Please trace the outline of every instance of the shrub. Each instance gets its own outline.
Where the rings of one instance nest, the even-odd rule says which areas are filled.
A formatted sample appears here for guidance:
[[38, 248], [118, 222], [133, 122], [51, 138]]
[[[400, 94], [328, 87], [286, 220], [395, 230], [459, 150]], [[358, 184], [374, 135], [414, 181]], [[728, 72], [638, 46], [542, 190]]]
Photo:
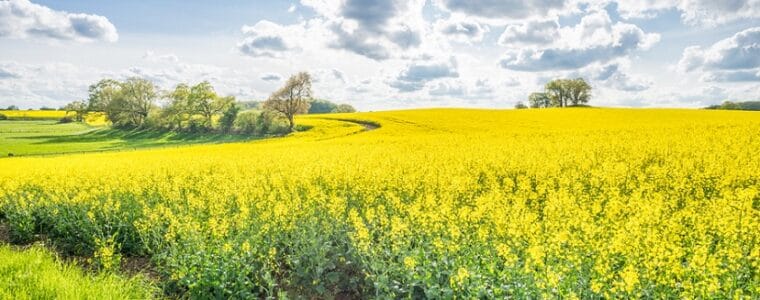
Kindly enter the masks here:
[[235, 131], [244, 134], [249, 134], [251, 135], [256, 133], [257, 121], [259, 113], [254, 111], [246, 111], [238, 114], [234, 122], [233, 126]]
[[0, 120], [8, 120], [8, 117], [6, 115], [2, 114], [0, 114]]
[[59, 119], [58, 123], [64, 124], [65, 123], [70, 123], [74, 122], [74, 118], [71, 116], [64, 116], [63, 118]]
[[256, 135], [277, 134], [285, 134], [289, 132], [289, 128], [287, 120], [280, 114], [276, 112], [270, 111], [264, 111], [259, 114], [257, 119], [256, 126]]
[[352, 106], [348, 104], [340, 104], [331, 112], [336, 113], [351, 113], [356, 112], [356, 109]]

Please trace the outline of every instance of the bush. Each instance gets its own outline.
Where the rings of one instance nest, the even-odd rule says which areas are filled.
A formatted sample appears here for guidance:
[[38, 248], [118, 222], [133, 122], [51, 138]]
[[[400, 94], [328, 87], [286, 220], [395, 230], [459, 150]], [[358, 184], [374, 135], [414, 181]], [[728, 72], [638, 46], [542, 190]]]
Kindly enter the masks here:
[[59, 119], [58, 123], [64, 124], [65, 123], [70, 123], [74, 122], [74, 118], [71, 116], [64, 116], [63, 118]]
[[8, 117], [6, 115], [2, 114], [0, 114], [0, 120], [8, 120]]
[[233, 127], [235, 131], [243, 134], [247, 134], [251, 135], [256, 133], [256, 129], [258, 116], [259, 113], [252, 111], [247, 111], [245, 112], [239, 113], [234, 121]]
[[352, 106], [348, 104], [340, 104], [331, 112], [336, 113], [351, 113], [356, 112], [356, 109]]
[[259, 114], [257, 119], [256, 126], [256, 135], [277, 134], [285, 134], [289, 132], [289, 126], [287, 120], [280, 114], [276, 112], [270, 111], [264, 111]]

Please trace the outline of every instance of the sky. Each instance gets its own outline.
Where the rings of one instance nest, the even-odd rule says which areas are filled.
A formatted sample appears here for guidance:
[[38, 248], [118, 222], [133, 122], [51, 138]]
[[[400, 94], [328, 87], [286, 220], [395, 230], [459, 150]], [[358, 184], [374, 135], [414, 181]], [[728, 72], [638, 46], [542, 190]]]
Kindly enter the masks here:
[[211, 82], [219, 94], [236, 96], [240, 100], [263, 100], [293, 74], [303, 70], [312, 74], [315, 97], [353, 105], [361, 111], [432, 107], [510, 108], [554, 78], [584, 77], [593, 87], [592, 105], [622, 107], [701, 107], [726, 101], [760, 100], [760, 0], [618, 0], [422, 0], [178, 1], [106, 1], [90, 0], [54, 1], [0, 0], [0, 107], [15, 105], [23, 108], [60, 107], [71, 101], [86, 99], [88, 86], [104, 78], [145, 77], [167, 91], [179, 83]]

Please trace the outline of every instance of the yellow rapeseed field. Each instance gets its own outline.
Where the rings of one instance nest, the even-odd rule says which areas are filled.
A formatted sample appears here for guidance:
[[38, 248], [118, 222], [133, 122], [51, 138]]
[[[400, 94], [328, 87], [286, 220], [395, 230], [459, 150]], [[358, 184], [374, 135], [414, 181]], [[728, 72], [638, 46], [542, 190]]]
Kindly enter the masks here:
[[[75, 112], [68, 112], [61, 110], [0, 110], [0, 114], [4, 115], [10, 119], [15, 120], [58, 120], [66, 116], [75, 117]], [[104, 114], [100, 112], [91, 112], [86, 115], [84, 122], [93, 126], [102, 126], [108, 124]]]
[[[338, 297], [521, 298], [755, 298], [760, 297], [760, 113], [727, 111], [600, 109], [496, 110], [443, 109], [309, 116], [296, 119], [312, 129], [285, 137], [254, 142], [113, 153], [0, 159], [0, 213], [11, 228], [11, 238], [20, 243], [44, 233], [60, 251], [93, 256], [107, 269], [118, 256], [150, 256], [165, 280], [164, 291], [170, 295], [223, 298], [310, 295], [322, 298]], [[350, 120], [379, 125], [374, 131]]]

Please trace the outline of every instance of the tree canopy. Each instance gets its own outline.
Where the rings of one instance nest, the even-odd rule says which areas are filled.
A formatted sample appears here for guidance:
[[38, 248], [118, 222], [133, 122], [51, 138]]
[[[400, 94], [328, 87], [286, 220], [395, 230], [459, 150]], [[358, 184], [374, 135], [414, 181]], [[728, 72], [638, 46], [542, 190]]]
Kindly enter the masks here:
[[531, 108], [564, 107], [586, 105], [590, 100], [592, 87], [582, 78], [574, 79], [555, 79], [545, 84], [543, 92], [535, 92], [530, 94], [528, 98], [528, 103]]
[[306, 72], [301, 72], [290, 77], [283, 87], [271, 94], [268, 100], [263, 103], [263, 107], [268, 110], [279, 112], [287, 118], [289, 125], [289, 131], [293, 131], [295, 126], [294, 117], [297, 114], [303, 114], [308, 112], [310, 105], [310, 101], [312, 98], [312, 80], [310, 74]]

